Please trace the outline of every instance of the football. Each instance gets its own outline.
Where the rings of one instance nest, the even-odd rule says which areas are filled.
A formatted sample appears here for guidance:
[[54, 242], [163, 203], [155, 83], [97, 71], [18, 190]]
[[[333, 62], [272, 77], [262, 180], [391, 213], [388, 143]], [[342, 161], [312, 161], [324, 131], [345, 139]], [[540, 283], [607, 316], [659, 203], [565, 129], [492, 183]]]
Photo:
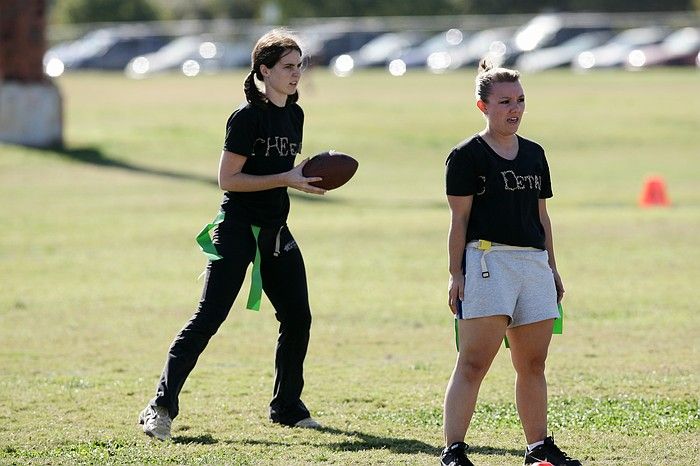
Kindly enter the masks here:
[[359, 165], [358, 161], [346, 154], [332, 150], [320, 153], [309, 159], [302, 169], [302, 174], [306, 177], [320, 177], [323, 179], [309, 184], [323, 189], [330, 190], [338, 188], [348, 182], [354, 175]]

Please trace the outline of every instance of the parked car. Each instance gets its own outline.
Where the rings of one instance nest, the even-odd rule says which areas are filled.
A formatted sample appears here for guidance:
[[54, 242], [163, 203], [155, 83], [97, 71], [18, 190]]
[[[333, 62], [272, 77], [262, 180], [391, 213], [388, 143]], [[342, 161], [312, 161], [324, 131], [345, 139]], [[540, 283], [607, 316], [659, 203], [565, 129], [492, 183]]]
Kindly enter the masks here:
[[84, 58], [84, 60], [74, 63], [74, 68], [112, 70], [122, 70], [127, 63], [135, 56], [140, 54], [149, 53], [159, 49], [172, 39], [167, 36], [157, 35], [150, 36], [122, 37], [117, 38], [103, 50]]
[[429, 56], [435, 53], [448, 53], [469, 39], [470, 34], [457, 29], [453, 28], [446, 31], [441, 32], [431, 37], [425, 41], [401, 53], [397, 59], [401, 61], [407, 68], [421, 67], [425, 67]]
[[572, 63], [572, 68], [579, 70], [586, 70], [596, 68], [618, 67], [624, 65], [627, 61], [629, 53], [633, 50], [640, 47], [660, 43], [669, 33], [668, 29], [656, 26], [648, 27], [629, 29], [619, 33], [606, 43], [601, 46], [580, 53]]
[[341, 55], [336, 57], [332, 60], [330, 65], [334, 73], [339, 76], [346, 76], [359, 68], [384, 66], [388, 65], [390, 61], [397, 57], [404, 51], [424, 40], [424, 34], [411, 31], [406, 32], [386, 33], [370, 41], [356, 51]]
[[308, 28], [300, 33], [301, 43], [304, 55], [308, 57], [310, 65], [328, 66], [334, 57], [360, 49], [364, 45], [382, 34], [382, 32], [376, 31], [363, 31], [359, 30], [343, 31], [342, 25], [332, 24], [325, 24], [321, 26], [313, 28]]
[[506, 43], [506, 48], [499, 60], [500, 64], [506, 66], [513, 66], [521, 55], [536, 50], [557, 46], [581, 34], [600, 31], [610, 31], [610, 28], [603, 24], [584, 26], [567, 24], [563, 16], [556, 14], [542, 14], [533, 18], [520, 28], [516, 32], [511, 43]]
[[122, 70], [129, 60], [135, 56], [152, 52], [159, 49], [170, 41], [172, 37], [153, 33], [140, 27], [119, 27], [117, 28], [105, 28], [90, 32], [80, 39], [69, 43], [60, 44], [48, 50], [44, 57], [44, 64], [47, 65], [49, 61], [58, 62], [67, 70], [80, 69]]
[[700, 51], [700, 28], [687, 27], [673, 32], [660, 43], [639, 48], [632, 50], [628, 56], [626, 66], [630, 69], [640, 69], [653, 66], [693, 66]]
[[179, 70], [188, 76], [196, 76], [201, 72], [240, 67], [250, 65], [250, 54], [251, 46], [247, 44], [219, 41], [207, 36], [185, 36], [174, 40], [155, 52], [135, 57], [131, 60], [124, 69], [126, 75], [132, 78], [143, 78], [158, 73], [175, 70]]
[[569, 40], [558, 46], [544, 48], [525, 53], [518, 58], [515, 64], [515, 68], [524, 72], [536, 72], [559, 67], [569, 66], [574, 59], [582, 52], [601, 45], [609, 40], [614, 34], [610, 31], [599, 31], [595, 32], [587, 32], [579, 35]]
[[484, 30], [477, 32], [449, 51], [441, 52], [436, 52], [428, 57], [426, 65], [429, 71], [436, 73], [440, 73], [450, 69], [455, 69], [468, 66], [474, 66], [483, 58], [487, 55], [494, 55], [503, 54], [507, 44], [511, 41], [515, 29], [510, 27], [503, 27]]

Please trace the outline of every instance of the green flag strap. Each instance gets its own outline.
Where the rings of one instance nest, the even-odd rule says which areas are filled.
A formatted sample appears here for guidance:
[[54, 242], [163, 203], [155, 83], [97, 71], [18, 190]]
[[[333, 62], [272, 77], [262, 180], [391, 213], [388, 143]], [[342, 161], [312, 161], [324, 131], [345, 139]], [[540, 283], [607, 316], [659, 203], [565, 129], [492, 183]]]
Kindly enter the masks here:
[[[559, 317], [554, 320], [552, 334], [563, 334], [563, 329], [564, 311], [561, 303], [558, 304]], [[454, 322], [455, 338], [455, 342], [457, 351], [459, 351], [458, 319], [455, 317]], [[504, 336], [504, 346], [509, 349], [510, 347], [507, 336]]]
[[[251, 228], [255, 239], [256, 248], [256, 252], [251, 275], [251, 284], [246, 308], [250, 310], [259, 311], [262, 297], [262, 282], [260, 270], [260, 251], [258, 245], [258, 239], [260, 227], [251, 224]], [[204, 254], [209, 260], [214, 261], [224, 258], [218, 252], [212, 240], [211, 231], [218, 225], [224, 221], [225, 216], [225, 212], [220, 211], [215, 218], [200, 231], [196, 237], [196, 241]]]
[[558, 305], [559, 317], [555, 319], [553, 326], [553, 334], [563, 334], [563, 327], [564, 313], [563, 308], [561, 303], [558, 303]]
[[214, 261], [222, 259], [222, 257], [218, 252], [212, 241], [211, 232], [217, 225], [224, 221], [225, 216], [225, 212], [220, 211], [212, 222], [203, 227], [196, 237], [196, 241], [205, 255], [208, 259]]
[[256, 247], [256, 252], [251, 275], [251, 284], [246, 308], [255, 311], [259, 311], [262, 297], [262, 281], [260, 269], [260, 251], [258, 245], [258, 238], [260, 230], [260, 226], [251, 225], [252, 231], [255, 239]]
[[[558, 303], [559, 317], [554, 320], [552, 334], [563, 334], [563, 323], [564, 313], [563, 308], [561, 303]], [[508, 340], [506, 336], [504, 336], [504, 345], [506, 348], [510, 348]]]

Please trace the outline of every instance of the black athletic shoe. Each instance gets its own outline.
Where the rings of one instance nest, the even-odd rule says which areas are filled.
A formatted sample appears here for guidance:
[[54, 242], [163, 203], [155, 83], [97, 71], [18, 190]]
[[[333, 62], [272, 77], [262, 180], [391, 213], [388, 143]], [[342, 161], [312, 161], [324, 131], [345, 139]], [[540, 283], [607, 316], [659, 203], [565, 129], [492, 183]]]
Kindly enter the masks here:
[[467, 444], [463, 442], [456, 442], [442, 450], [440, 466], [474, 466], [472, 462], [467, 457], [466, 452], [469, 448]]
[[537, 446], [531, 451], [525, 453], [524, 465], [532, 464], [544, 461], [546, 461], [556, 466], [582, 466], [582, 464], [579, 460], [573, 459], [555, 445], [553, 435], [544, 439], [544, 444]]

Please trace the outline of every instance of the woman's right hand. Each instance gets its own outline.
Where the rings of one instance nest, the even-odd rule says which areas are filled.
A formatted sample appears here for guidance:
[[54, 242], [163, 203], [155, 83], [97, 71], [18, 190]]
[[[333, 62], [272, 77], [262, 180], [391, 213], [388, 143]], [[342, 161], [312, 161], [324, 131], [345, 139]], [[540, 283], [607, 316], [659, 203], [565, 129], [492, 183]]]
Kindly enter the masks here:
[[306, 158], [299, 164], [289, 171], [284, 173], [284, 181], [287, 186], [307, 193], [321, 195], [325, 194], [326, 190], [309, 184], [323, 179], [319, 177], [305, 177], [302, 172], [304, 165], [308, 162], [309, 158]]
[[458, 304], [456, 300], [463, 301], [464, 296], [464, 292], [465, 276], [461, 274], [451, 274], [448, 285], [448, 304], [453, 314], [457, 314], [458, 310]]

